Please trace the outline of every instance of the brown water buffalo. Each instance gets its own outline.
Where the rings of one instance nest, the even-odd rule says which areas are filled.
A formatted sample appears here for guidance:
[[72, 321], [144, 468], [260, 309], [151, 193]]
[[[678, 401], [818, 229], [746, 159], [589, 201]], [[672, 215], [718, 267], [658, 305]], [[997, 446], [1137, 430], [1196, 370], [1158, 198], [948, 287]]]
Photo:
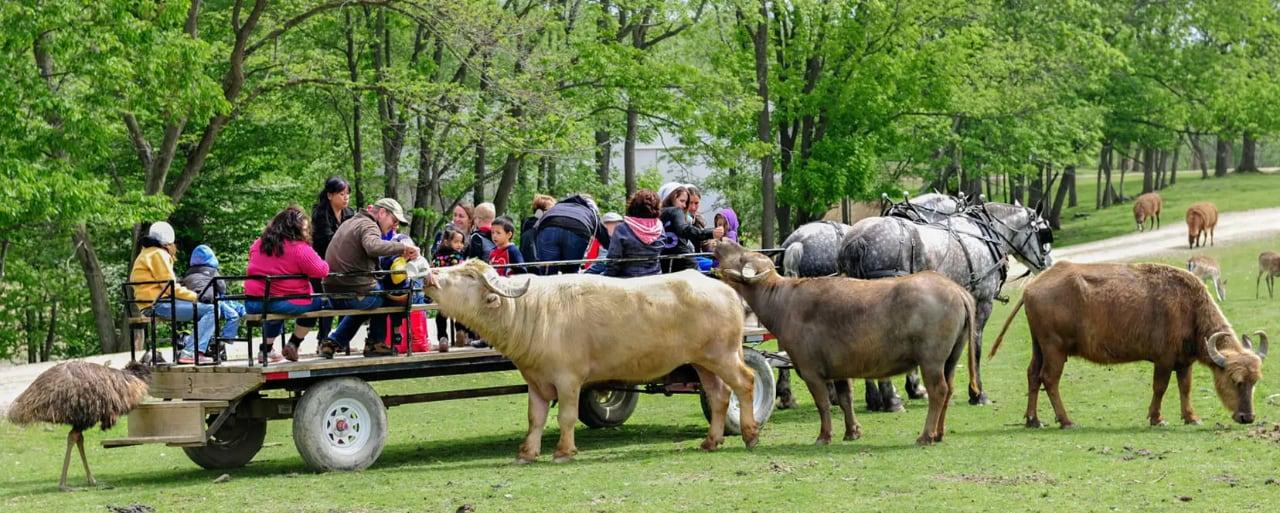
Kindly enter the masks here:
[[1134, 219], [1139, 231], [1145, 231], [1149, 220], [1152, 229], [1157, 229], [1160, 225], [1160, 216], [1162, 208], [1162, 198], [1158, 193], [1150, 192], [1138, 196], [1135, 200], [1133, 208]]
[[1032, 358], [1028, 370], [1028, 402], [1025, 418], [1027, 427], [1042, 427], [1037, 412], [1038, 393], [1043, 384], [1062, 428], [1073, 427], [1059, 395], [1059, 381], [1068, 356], [1079, 356], [1097, 363], [1108, 364], [1148, 361], [1155, 363], [1154, 392], [1147, 417], [1152, 425], [1162, 425], [1161, 402], [1172, 372], [1177, 372], [1183, 421], [1194, 424], [1200, 422], [1190, 403], [1192, 365], [1199, 361], [1213, 372], [1215, 389], [1236, 422], [1251, 423], [1254, 419], [1252, 396], [1269, 345], [1265, 333], [1256, 332], [1261, 342], [1255, 351], [1248, 335], [1239, 338], [1203, 284], [1189, 271], [1161, 264], [1087, 264], [1059, 263], [1032, 281], [1010, 315], [992, 349], [993, 357], [1018, 309], [1025, 305], [1032, 343]]
[[1188, 210], [1185, 218], [1188, 229], [1189, 246], [1193, 248], [1204, 245], [1206, 241], [1212, 246], [1214, 233], [1218, 219], [1218, 211], [1212, 203], [1202, 202], [1191, 205]]
[[733, 242], [721, 242], [715, 251], [725, 282], [742, 295], [765, 327], [775, 334], [813, 396], [822, 419], [817, 444], [831, 442], [830, 398], [826, 383], [835, 380], [839, 402], [844, 412], [845, 440], [857, 439], [862, 433], [854, 417], [849, 394], [849, 378], [887, 378], [920, 368], [930, 400], [924, 430], [916, 443], [928, 445], [941, 440], [945, 432], [945, 414], [952, 395], [955, 368], [965, 346], [973, 342], [975, 307], [974, 298], [963, 288], [937, 272], [924, 272], [904, 277], [868, 280], [839, 277], [789, 278], [778, 275], [771, 260], [760, 253], [746, 251]]
[[573, 430], [578, 419], [579, 392], [585, 384], [612, 381], [643, 383], [664, 376], [680, 365], [692, 363], [698, 374], [712, 411], [709, 434], [700, 447], [713, 451], [724, 441], [724, 422], [731, 390], [739, 396], [741, 436], [749, 449], [756, 445], [758, 428], [753, 411], [754, 374], [744, 362], [742, 345], [744, 312], [739, 298], [728, 285], [693, 271], [626, 279], [587, 274], [573, 274], [516, 279], [500, 277], [487, 263], [471, 260], [459, 265], [437, 269], [425, 292], [439, 303], [442, 313], [471, 327], [499, 352], [511, 359], [528, 384], [528, 433], [516, 461], [528, 463], [539, 457], [550, 401], [558, 400], [560, 437], [554, 461], [569, 461], [577, 452]]

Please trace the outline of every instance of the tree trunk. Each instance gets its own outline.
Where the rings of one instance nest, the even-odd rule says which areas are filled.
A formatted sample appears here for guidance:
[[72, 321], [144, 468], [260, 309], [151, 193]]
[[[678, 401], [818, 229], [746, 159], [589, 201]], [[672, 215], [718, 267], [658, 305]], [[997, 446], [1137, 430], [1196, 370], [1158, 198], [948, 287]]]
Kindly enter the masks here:
[[1215, 157], [1215, 168], [1214, 177], [1223, 177], [1228, 174], [1230, 154], [1229, 153], [1231, 143], [1231, 139], [1225, 135], [1219, 134], [1217, 138]]
[[55, 340], [57, 323], [58, 299], [56, 296], [50, 299], [50, 311], [48, 324], [45, 341], [40, 352], [40, 361], [45, 362], [50, 361], [52, 351]]
[[610, 132], [603, 130], [595, 130], [595, 152], [597, 172], [598, 178], [601, 184], [607, 185], [609, 181], [611, 162], [611, 154], [612, 150]]
[[1176, 185], [1176, 182], [1180, 150], [1182, 143], [1182, 137], [1180, 134], [1178, 140], [1175, 144], [1169, 164], [1169, 185], [1171, 186]]
[[1143, 147], [1142, 152], [1143, 188], [1142, 193], [1154, 192], [1156, 186], [1155, 179], [1155, 149], [1151, 147]]
[[1193, 159], [1202, 172], [1201, 178], [1205, 179], [1209, 178], [1207, 159], [1199, 134], [1194, 133], [1189, 136]]
[[[353, 176], [353, 190], [355, 198], [354, 208], [361, 209], [365, 204], [363, 185], [362, 113], [362, 108], [360, 94], [356, 91], [351, 91], [352, 107], [352, 129], [351, 148]], [[353, 84], [358, 83], [359, 79], [357, 57], [354, 40], [354, 26], [351, 17], [350, 10], [344, 9], [346, 37], [346, 46], [345, 50], [348, 70], [348, 78]]]
[[1105, 187], [1101, 189], [1102, 193], [1102, 208], [1108, 208], [1113, 204], [1116, 195], [1113, 188], [1112, 175], [1112, 165], [1114, 161], [1114, 149], [1113, 144], [1109, 141], [1105, 141], [1103, 147], [1102, 152], [1101, 165], [1105, 179]]
[[549, 194], [551, 193], [547, 184], [547, 172], [550, 160], [548, 157], [544, 156], [539, 158], [538, 167], [538, 172], [536, 182], [536, 190]]
[[1167, 185], [1167, 168], [1168, 154], [1167, 150], [1161, 149], [1157, 151], [1157, 157], [1155, 169], [1156, 175], [1156, 186], [1157, 190], [1163, 190]]
[[0, 289], [3, 289], [3, 283], [7, 258], [7, 254], [10, 246], [10, 241], [6, 239], [7, 240], [0, 241]]
[[508, 155], [503, 165], [501, 176], [494, 198], [494, 202], [496, 215], [504, 215], [508, 206], [511, 194], [514, 189], [515, 183], [524, 159], [524, 154], [511, 151]]
[[1246, 131], [1243, 136], [1242, 155], [1240, 165], [1237, 170], [1239, 172], [1259, 172], [1256, 156], [1257, 150], [1257, 141], [1253, 134]]
[[[380, 88], [376, 90], [378, 102], [378, 114], [381, 127], [380, 133], [384, 167], [384, 197], [399, 199], [399, 166], [405, 134], [405, 120], [396, 111], [396, 98], [390, 93]], [[373, 58], [375, 76], [378, 83], [385, 83], [387, 75], [385, 69], [391, 66], [391, 39], [386, 20], [386, 9], [379, 7], [376, 16], [372, 15], [370, 6], [364, 5], [366, 19], [373, 22], [371, 44], [370, 48]]]
[[427, 217], [425, 213], [432, 205], [435, 178], [432, 171], [434, 163], [434, 152], [431, 142], [434, 131], [434, 122], [428, 120], [427, 116], [418, 116], [418, 166], [413, 207], [417, 212], [413, 215], [410, 230], [410, 235], [413, 240], [425, 240], [426, 234]]
[[1064, 176], [1064, 185], [1068, 185], [1068, 208], [1076, 208], [1078, 205], [1077, 190], [1075, 166], [1068, 167], [1070, 178], [1068, 182]]
[[636, 159], [636, 146], [638, 135], [638, 111], [635, 106], [629, 104], [626, 113], [626, 129], [624, 147], [624, 184], [627, 197], [630, 197], [635, 192], [636, 186], [637, 168]]
[[1102, 182], [1103, 173], [1102, 158], [1100, 157], [1096, 175], [1095, 198], [1095, 209], [1102, 209], [1102, 195], [1103, 191]]
[[1061, 213], [1065, 199], [1069, 191], [1074, 189], [1074, 184], [1076, 176], [1076, 171], [1074, 166], [1066, 166], [1062, 179], [1053, 202], [1052, 208], [1048, 217], [1048, 221], [1053, 229], [1061, 229]]
[[557, 162], [553, 159], [549, 159], [547, 166], [546, 177], [546, 194], [550, 195], [554, 197], [558, 197], [557, 182]]
[[95, 326], [100, 343], [100, 348], [104, 354], [117, 352], [123, 349], [118, 342], [115, 326], [115, 316], [110, 304], [109, 295], [101, 266], [95, 251], [87, 228], [83, 223], [75, 227], [72, 239], [75, 246], [75, 254], [80, 263], [89, 289], [92, 311], [94, 315]]
[[[768, 86], [768, 61], [767, 46], [769, 13], [767, 0], [760, 0], [759, 14], [760, 18], [753, 33], [753, 42], [757, 91], [762, 104], [758, 116], [758, 141], [770, 148], [774, 148], [770, 119], [770, 100]], [[761, 233], [761, 243], [763, 248], [771, 248], [775, 246], [776, 195], [774, 177], [772, 151], [760, 157], [760, 168], [762, 183], [763, 207]]]
[[38, 363], [39, 349], [36, 340], [36, 331], [38, 327], [36, 320], [36, 314], [34, 309], [28, 307], [25, 311], [23, 326], [23, 330], [26, 340], [27, 359], [28, 363]]
[[1038, 211], [1048, 191], [1044, 190], [1045, 185], [1044, 176], [1046, 167], [1042, 165], [1037, 171], [1035, 178], [1030, 183], [1028, 189], [1028, 200], [1027, 205]]

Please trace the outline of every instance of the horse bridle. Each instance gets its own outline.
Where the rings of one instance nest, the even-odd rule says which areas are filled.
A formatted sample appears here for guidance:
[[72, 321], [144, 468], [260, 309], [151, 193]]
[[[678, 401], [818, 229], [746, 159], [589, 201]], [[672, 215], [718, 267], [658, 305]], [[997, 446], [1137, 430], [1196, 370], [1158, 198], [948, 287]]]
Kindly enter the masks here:
[[[1015, 244], [1013, 239], [1017, 239], [1017, 235], [1011, 238], [1005, 236], [1003, 232], [996, 230], [997, 235], [1012, 248], [1016, 255], [1026, 262], [1033, 262], [1033, 266], [1041, 270], [1046, 269], [1047, 250], [1042, 258], [1038, 252], [1033, 252], [1037, 258], [1030, 258], [1025, 250], [1028, 243], [1032, 242], [1033, 236], [1038, 247], [1043, 248], [1044, 244], [1051, 244], [1053, 240], [1052, 230], [1047, 226], [1035, 229], [1034, 233], [1026, 233], [1021, 244]], [[1028, 217], [1028, 225], [1022, 229], [1015, 228], [989, 212], [987, 204], [983, 204], [979, 208], [987, 222], [998, 224], [1014, 234], [1022, 234], [1028, 228], [1034, 228], [1038, 223], [1043, 221], [1032, 209], [1021, 207]]]

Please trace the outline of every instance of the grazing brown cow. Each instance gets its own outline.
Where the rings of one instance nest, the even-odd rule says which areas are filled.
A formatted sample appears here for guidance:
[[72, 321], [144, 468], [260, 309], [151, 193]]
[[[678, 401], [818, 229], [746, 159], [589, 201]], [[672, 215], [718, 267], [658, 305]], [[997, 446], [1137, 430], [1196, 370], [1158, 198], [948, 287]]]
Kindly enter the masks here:
[[1067, 356], [1079, 356], [1096, 363], [1109, 364], [1143, 361], [1155, 362], [1155, 374], [1148, 418], [1151, 425], [1162, 425], [1161, 402], [1172, 372], [1177, 372], [1183, 419], [1188, 424], [1199, 424], [1190, 402], [1192, 364], [1199, 361], [1213, 372], [1216, 392], [1236, 422], [1245, 424], [1254, 422], [1252, 395], [1269, 345], [1265, 332], [1254, 333], [1261, 339], [1256, 351], [1247, 335], [1239, 338], [1202, 283], [1188, 271], [1161, 264], [1087, 264], [1059, 263], [1032, 281], [1005, 324], [991, 351], [993, 357], [1018, 309], [1025, 304], [1034, 355], [1028, 368], [1028, 402], [1025, 419], [1027, 427], [1042, 427], [1037, 412], [1037, 396], [1043, 383], [1062, 428], [1073, 427], [1059, 395], [1059, 382]]
[[1268, 287], [1269, 293], [1269, 298], [1274, 298], [1274, 281], [1276, 276], [1280, 275], [1280, 254], [1273, 251], [1267, 251], [1260, 254], [1258, 259], [1259, 265], [1259, 271], [1257, 279], [1255, 281], [1255, 300], [1259, 297], [1260, 281], [1265, 274]]
[[1160, 215], [1162, 207], [1162, 197], [1157, 193], [1151, 192], [1140, 195], [1136, 199], [1133, 208], [1134, 219], [1139, 231], [1145, 231], [1147, 222], [1149, 219], [1153, 229], [1160, 227]]
[[1218, 220], [1218, 211], [1212, 203], [1202, 202], [1191, 205], [1188, 210], [1186, 216], [1186, 221], [1188, 228], [1189, 247], [1193, 248], [1204, 245], [1204, 240], [1207, 239], [1210, 245], [1213, 246], [1213, 236]]
[[775, 334], [812, 395], [821, 415], [821, 428], [816, 443], [827, 444], [831, 438], [830, 399], [826, 382], [834, 380], [840, 405], [844, 412], [845, 440], [856, 440], [862, 433], [854, 417], [849, 392], [849, 378], [887, 378], [920, 368], [929, 398], [929, 406], [924, 429], [916, 443], [926, 446], [942, 440], [945, 430], [945, 414], [953, 392], [954, 371], [962, 352], [974, 337], [976, 303], [967, 290], [940, 274], [931, 271], [895, 278], [864, 280], [843, 277], [785, 278], [777, 275], [771, 259], [759, 253], [746, 251], [733, 242], [723, 242], [714, 249], [726, 283], [743, 296], [765, 327]]

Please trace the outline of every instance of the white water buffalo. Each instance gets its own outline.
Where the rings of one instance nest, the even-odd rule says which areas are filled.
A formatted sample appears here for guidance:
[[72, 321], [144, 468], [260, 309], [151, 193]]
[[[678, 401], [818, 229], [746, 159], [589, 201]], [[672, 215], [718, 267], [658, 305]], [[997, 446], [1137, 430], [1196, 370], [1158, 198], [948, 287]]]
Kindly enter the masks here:
[[834, 379], [845, 422], [845, 441], [859, 438], [861, 430], [854, 417], [849, 394], [849, 378], [886, 378], [920, 368], [929, 396], [929, 409], [919, 444], [928, 445], [941, 440], [945, 432], [945, 413], [952, 394], [955, 368], [965, 348], [973, 340], [976, 308], [973, 297], [964, 289], [939, 273], [926, 272], [904, 277], [875, 280], [862, 280], [842, 277], [792, 278], [778, 276], [771, 260], [760, 253], [746, 251], [733, 242], [721, 242], [715, 251], [725, 281], [742, 295], [765, 327], [777, 336], [780, 347], [785, 350], [813, 396], [822, 420], [817, 444], [831, 442], [830, 398], [826, 383]]
[[752, 407], [754, 375], [744, 362], [742, 344], [744, 312], [738, 296], [729, 286], [691, 270], [673, 274], [624, 279], [585, 274], [538, 276], [516, 279], [500, 277], [488, 264], [473, 260], [456, 266], [438, 269], [424, 292], [438, 302], [443, 313], [469, 326], [515, 364], [528, 384], [528, 434], [519, 451], [517, 462], [532, 462], [539, 456], [550, 400], [558, 400], [560, 437], [554, 457], [556, 462], [569, 461], [576, 453], [574, 430], [578, 417], [579, 392], [584, 385], [605, 381], [649, 382], [684, 364], [694, 365], [712, 409], [710, 431], [700, 447], [713, 451], [724, 441], [724, 424], [730, 389], [740, 397], [741, 433], [748, 448], [756, 446], [758, 429]]

